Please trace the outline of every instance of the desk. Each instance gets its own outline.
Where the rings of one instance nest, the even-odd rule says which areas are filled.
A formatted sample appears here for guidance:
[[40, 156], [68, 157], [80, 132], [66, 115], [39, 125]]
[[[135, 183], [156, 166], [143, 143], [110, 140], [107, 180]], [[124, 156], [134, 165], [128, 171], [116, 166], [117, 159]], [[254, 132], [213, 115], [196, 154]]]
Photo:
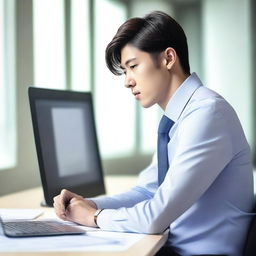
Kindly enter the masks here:
[[[162, 235], [147, 235], [133, 246], [126, 251], [114, 252], [61, 252], [29, 253], [21, 253], [17, 252], [13, 253], [0, 253], [0, 255], [17, 256], [26, 256], [24, 255], [35, 256], [51, 255], [58, 256], [56, 255], [72, 256], [101, 256], [105, 255], [122, 256], [151, 256], [155, 254], [162, 246], [165, 243], [166, 237]], [[53, 209], [47, 207], [43, 208], [39, 206], [40, 202], [43, 197], [43, 193], [41, 187], [35, 188], [16, 193], [15, 193], [0, 197], [0, 208], [40, 208], [44, 210], [44, 215], [41, 217], [48, 217], [54, 214]], [[132, 176], [107, 176], [105, 179], [107, 194], [115, 194], [124, 191], [128, 189], [132, 186], [136, 184], [136, 177]]]

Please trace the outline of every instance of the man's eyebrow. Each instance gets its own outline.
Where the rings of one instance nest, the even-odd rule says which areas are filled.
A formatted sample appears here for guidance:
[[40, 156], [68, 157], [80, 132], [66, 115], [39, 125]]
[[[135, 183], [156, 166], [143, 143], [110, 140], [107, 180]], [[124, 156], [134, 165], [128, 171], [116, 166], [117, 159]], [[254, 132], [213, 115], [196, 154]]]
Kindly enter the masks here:
[[[132, 61], [136, 59], [136, 57], [129, 59], [125, 62], [125, 66], [126, 66]], [[121, 69], [125, 69], [121, 64], [120, 67]]]

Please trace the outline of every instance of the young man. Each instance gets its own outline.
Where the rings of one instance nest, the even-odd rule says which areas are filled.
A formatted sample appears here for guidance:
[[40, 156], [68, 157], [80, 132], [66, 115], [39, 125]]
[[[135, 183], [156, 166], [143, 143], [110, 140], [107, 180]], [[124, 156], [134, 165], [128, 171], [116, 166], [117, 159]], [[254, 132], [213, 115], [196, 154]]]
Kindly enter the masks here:
[[253, 181], [249, 147], [237, 116], [232, 107], [220, 95], [203, 86], [196, 73], [190, 74], [186, 36], [178, 23], [165, 13], [159, 12], [153, 12], [143, 18], [131, 18], [120, 27], [115, 36], [106, 48], [106, 60], [108, 68], [115, 74], [125, 73], [125, 85], [144, 108], [157, 104], [163, 109], [164, 115], [160, 122], [158, 134], [158, 148], [151, 165], [140, 174], [138, 186], [125, 193], [110, 197], [95, 198], [91, 200], [85, 199], [67, 190], [62, 190], [61, 194], [54, 198], [54, 205], [56, 213], [61, 219], [73, 221], [88, 226], [97, 226], [105, 230], [136, 232], [152, 234], [160, 233], [170, 227], [169, 236], [165, 246], [158, 255], [201, 255], [211, 254], [218, 255], [241, 256], [244, 242], [251, 217], [250, 212], [253, 206]]

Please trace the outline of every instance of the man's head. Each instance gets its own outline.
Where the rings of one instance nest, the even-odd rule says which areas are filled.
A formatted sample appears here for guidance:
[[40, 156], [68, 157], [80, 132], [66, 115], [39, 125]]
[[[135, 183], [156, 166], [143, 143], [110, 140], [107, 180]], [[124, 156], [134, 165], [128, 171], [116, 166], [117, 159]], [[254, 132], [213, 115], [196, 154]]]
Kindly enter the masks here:
[[188, 75], [190, 74], [190, 70], [188, 56], [188, 49], [186, 37], [184, 32], [180, 25], [175, 20], [165, 13], [159, 11], [155, 11], [147, 15], [143, 18], [132, 18], [128, 20], [122, 25], [121, 25], [113, 39], [108, 45], [106, 49], [106, 62], [108, 67], [112, 73], [119, 75], [123, 73], [120, 67], [121, 63], [121, 49], [128, 44], [142, 51], [149, 53], [154, 60], [156, 61], [159, 54], [169, 47], [173, 48], [176, 52], [181, 66], [184, 73]]

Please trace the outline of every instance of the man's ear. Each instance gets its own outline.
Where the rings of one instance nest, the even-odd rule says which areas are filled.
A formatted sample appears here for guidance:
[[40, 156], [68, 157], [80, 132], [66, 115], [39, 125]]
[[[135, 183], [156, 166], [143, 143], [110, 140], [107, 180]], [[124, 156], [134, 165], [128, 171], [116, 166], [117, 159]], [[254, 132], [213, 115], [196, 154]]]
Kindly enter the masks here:
[[166, 48], [165, 52], [166, 66], [169, 71], [173, 66], [176, 61], [177, 57], [176, 51], [173, 48], [169, 47], [167, 48]]

